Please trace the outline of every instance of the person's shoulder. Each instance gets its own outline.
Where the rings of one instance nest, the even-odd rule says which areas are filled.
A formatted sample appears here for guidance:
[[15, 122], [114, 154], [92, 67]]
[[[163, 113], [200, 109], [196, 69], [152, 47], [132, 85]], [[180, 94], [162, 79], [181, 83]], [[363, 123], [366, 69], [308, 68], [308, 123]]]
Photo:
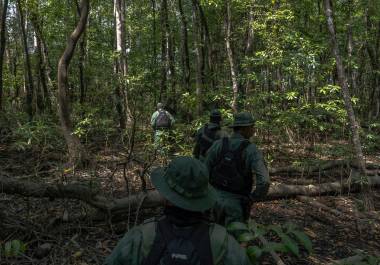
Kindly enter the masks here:
[[145, 232], [150, 230], [155, 229], [157, 223], [159, 219], [160, 218], [155, 217], [151, 217], [153, 218], [145, 219], [142, 224], [136, 227], [138, 229], [141, 231]]

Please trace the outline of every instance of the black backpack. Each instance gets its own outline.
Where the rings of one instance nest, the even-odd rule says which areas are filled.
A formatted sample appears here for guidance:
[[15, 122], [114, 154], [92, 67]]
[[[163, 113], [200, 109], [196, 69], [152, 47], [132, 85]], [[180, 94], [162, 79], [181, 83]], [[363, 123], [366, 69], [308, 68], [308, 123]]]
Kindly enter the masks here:
[[217, 136], [217, 132], [220, 128], [221, 127], [217, 127], [214, 129], [210, 129], [208, 128], [208, 124], [206, 124], [202, 130], [200, 137], [198, 139], [200, 150], [199, 151], [202, 156], [206, 156], [205, 155], [208, 150], [212, 145], [218, 138]]
[[160, 110], [155, 122], [155, 129], [163, 129], [170, 128], [171, 124], [171, 121], [169, 116], [166, 112], [165, 110]]
[[219, 155], [217, 164], [212, 167], [210, 179], [211, 184], [215, 187], [222, 190], [234, 193], [243, 195], [247, 195], [250, 193], [252, 186], [252, 174], [243, 169], [245, 169], [244, 162], [242, 158], [242, 151], [251, 143], [247, 140], [242, 141], [239, 147], [235, 150], [230, 150], [228, 138], [222, 138], [222, 147], [221, 151]]
[[171, 224], [168, 218], [164, 218], [157, 222], [156, 235], [151, 250], [143, 262], [142, 265], [157, 265], [161, 264], [170, 265], [213, 265], [213, 260], [209, 232], [209, 226], [206, 222], [201, 222], [192, 229], [175, 228], [173, 224]]

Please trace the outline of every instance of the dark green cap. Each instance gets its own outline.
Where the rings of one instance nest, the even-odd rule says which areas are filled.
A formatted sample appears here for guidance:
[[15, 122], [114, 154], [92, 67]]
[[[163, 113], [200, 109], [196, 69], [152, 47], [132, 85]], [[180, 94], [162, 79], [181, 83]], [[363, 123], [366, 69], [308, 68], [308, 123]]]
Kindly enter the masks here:
[[213, 187], [209, 184], [209, 174], [206, 166], [198, 160], [191, 157], [177, 157], [165, 168], [158, 168], [154, 170], [151, 175], [151, 180], [156, 189], [160, 192], [160, 194], [177, 207], [182, 208], [189, 211], [202, 212], [211, 208], [214, 206], [217, 197], [216, 192]]
[[228, 127], [242, 127], [253, 126], [255, 122], [255, 121], [252, 115], [248, 112], [240, 112], [242, 113], [237, 113], [234, 117], [234, 123]]

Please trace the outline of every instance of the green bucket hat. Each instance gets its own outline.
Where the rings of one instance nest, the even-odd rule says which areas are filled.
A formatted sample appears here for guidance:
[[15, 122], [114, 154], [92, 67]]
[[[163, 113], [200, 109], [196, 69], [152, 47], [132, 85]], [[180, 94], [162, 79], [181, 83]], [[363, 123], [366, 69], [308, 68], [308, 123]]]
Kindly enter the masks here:
[[253, 126], [255, 123], [255, 121], [252, 115], [248, 112], [240, 112], [242, 113], [237, 113], [234, 117], [234, 123], [228, 127], [234, 128], [232, 127], [242, 127]]
[[209, 183], [209, 174], [205, 165], [198, 160], [191, 157], [177, 157], [165, 168], [156, 168], [151, 174], [151, 181], [160, 194], [177, 207], [196, 212], [203, 212], [213, 207], [216, 201], [217, 195], [215, 190]]

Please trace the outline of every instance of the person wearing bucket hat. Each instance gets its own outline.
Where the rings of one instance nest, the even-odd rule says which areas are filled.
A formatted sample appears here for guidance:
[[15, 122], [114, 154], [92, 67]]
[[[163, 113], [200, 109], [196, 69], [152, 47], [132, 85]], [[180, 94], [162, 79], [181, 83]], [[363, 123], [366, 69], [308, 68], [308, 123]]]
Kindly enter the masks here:
[[[253, 135], [255, 121], [252, 115], [246, 111], [235, 115], [233, 124], [229, 126], [234, 132], [230, 138], [223, 138], [215, 142], [208, 152], [206, 159], [206, 164], [210, 173], [210, 183], [216, 188], [218, 195], [217, 203], [215, 204], [214, 211], [216, 222], [223, 225], [227, 225], [232, 222], [243, 222], [248, 219], [252, 201], [256, 198], [264, 197], [268, 192], [270, 180], [268, 171], [265, 165], [262, 153], [258, 149], [255, 144], [249, 142], [250, 137]], [[253, 174], [256, 178], [255, 185], [257, 186], [252, 193], [253, 180]]]
[[174, 118], [168, 111], [164, 109], [164, 104], [162, 103], [157, 103], [157, 110], [152, 114], [151, 119], [151, 125], [153, 129], [154, 133], [154, 145], [157, 150], [158, 148], [158, 151], [162, 151], [162, 143], [164, 138], [165, 132], [169, 137], [170, 130], [175, 122]]
[[211, 111], [209, 123], [207, 123], [199, 129], [196, 133], [194, 138], [195, 140], [195, 145], [193, 151], [193, 156], [203, 162], [205, 159], [206, 153], [215, 141], [221, 138], [222, 134], [221, 127], [222, 116], [220, 110], [215, 109]]
[[165, 200], [164, 212], [163, 216], [145, 221], [142, 225], [135, 227], [129, 231], [117, 245], [105, 262], [106, 265], [164, 265], [168, 264], [209, 265], [215, 264], [234, 265], [247, 265], [251, 264], [244, 250], [234, 238], [230, 236], [222, 226], [208, 222], [206, 211], [213, 207], [217, 198], [215, 189], [209, 184], [208, 171], [205, 165], [198, 160], [190, 157], [176, 157], [167, 167], [154, 169], [150, 176], [153, 185]]

